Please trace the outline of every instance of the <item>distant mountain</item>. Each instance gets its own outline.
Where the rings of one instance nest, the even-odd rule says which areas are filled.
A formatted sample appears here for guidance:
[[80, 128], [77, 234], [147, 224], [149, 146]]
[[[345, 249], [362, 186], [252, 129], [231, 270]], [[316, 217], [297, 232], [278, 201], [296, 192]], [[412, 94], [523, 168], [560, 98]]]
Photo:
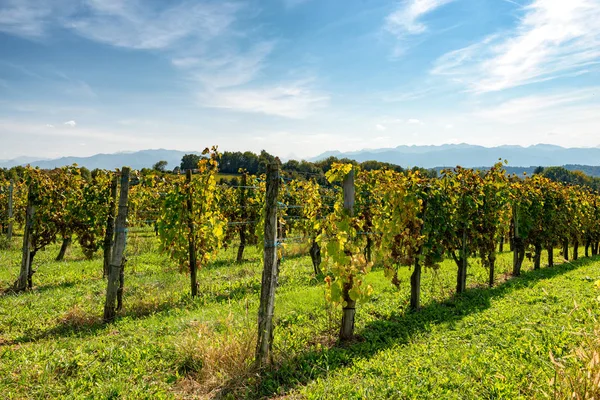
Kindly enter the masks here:
[[[308, 161], [317, 161], [332, 156], [339, 158], [349, 158], [361, 162], [372, 160], [391, 163], [406, 167], [417, 166], [427, 168], [453, 167], [457, 165], [474, 168], [481, 167], [489, 167], [500, 159], [509, 161], [507, 169], [509, 173], [532, 172], [536, 166], [563, 166], [570, 170], [581, 170], [592, 176], [600, 176], [600, 147], [592, 148], [565, 148], [553, 145], [542, 144], [526, 147], [508, 145], [489, 148], [465, 144], [447, 144], [438, 146], [399, 146], [395, 148], [379, 149], [370, 149], [351, 152], [328, 151]], [[112, 169], [128, 166], [134, 169], [151, 168], [156, 161], [164, 160], [168, 162], [167, 169], [171, 170], [180, 163], [183, 156], [190, 153], [201, 154], [198, 152], [158, 149], [110, 154], [99, 154], [88, 157], [65, 157], [53, 160], [42, 159], [31, 157], [22, 157], [11, 160], [0, 161], [0, 168], [8, 168], [18, 165], [30, 165], [50, 169], [75, 163], [88, 168]]]
[[438, 146], [399, 146], [395, 148], [371, 150], [366, 150], [355, 152], [327, 152], [311, 159], [311, 161], [322, 160], [332, 155], [339, 158], [349, 158], [361, 162], [371, 160], [396, 164], [405, 167], [417, 166], [427, 168], [460, 165], [464, 167], [474, 167], [491, 166], [500, 159], [507, 160], [509, 166], [553, 166], [569, 164], [589, 165], [594, 166], [600, 165], [600, 148], [565, 148], [553, 145], [541, 144], [525, 147], [508, 145], [495, 147], [487, 147], [465, 144], [447, 144]]
[[0, 160], [0, 168], [11, 168], [15, 166], [22, 165], [32, 162], [46, 160], [39, 157], [35, 157], [23, 156], [24, 157], [19, 157], [14, 159], [8, 160]]
[[153, 164], [161, 160], [168, 161], [167, 168], [168, 170], [180, 165], [183, 155], [192, 153], [201, 154], [198, 152], [186, 152], [174, 150], [157, 149], [159, 150], [146, 150], [128, 153], [100, 154], [88, 157], [65, 157], [53, 160], [37, 160], [24, 157], [6, 161], [0, 161], [0, 167], [9, 168], [18, 165], [24, 165], [28, 164], [45, 169], [50, 169], [70, 165], [74, 163], [87, 168], [91, 170], [96, 168], [112, 170], [113, 169], [128, 166], [134, 169], [151, 168]]

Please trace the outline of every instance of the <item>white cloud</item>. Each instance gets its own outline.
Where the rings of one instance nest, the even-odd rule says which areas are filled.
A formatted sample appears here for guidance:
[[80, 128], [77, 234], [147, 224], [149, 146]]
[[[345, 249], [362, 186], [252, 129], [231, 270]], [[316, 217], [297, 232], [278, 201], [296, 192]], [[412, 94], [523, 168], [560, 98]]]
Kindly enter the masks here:
[[519, 97], [508, 100], [498, 105], [482, 108], [474, 113], [475, 116], [494, 121], [509, 124], [520, 123], [528, 121], [545, 120], [549, 117], [564, 113], [572, 113], [572, 107], [580, 107], [583, 103], [587, 107], [593, 106], [595, 100], [597, 102], [596, 94], [600, 88], [587, 88], [589, 89], [573, 90], [557, 94], [533, 95]]
[[77, 125], [76, 121], [72, 120], [64, 122], [64, 125], [71, 127], [75, 127]]
[[139, 49], [165, 49], [173, 46], [185, 39], [190, 39], [206, 41], [222, 34], [228, 29], [233, 22], [239, 6], [229, 2], [215, 3], [194, 3], [184, 2], [170, 7], [156, 8], [149, 7], [148, 3], [138, 0], [132, 0], [127, 2], [111, 0], [93, 0], [86, 3], [88, 16], [71, 19], [66, 25], [81, 35], [90, 39], [115, 46]]
[[491, 92], [547, 80], [555, 79], [562, 76], [585, 73], [590, 65], [600, 63], [600, 3], [596, 0], [535, 0], [523, 9], [523, 15], [513, 30], [489, 36], [482, 41], [444, 55], [438, 59], [432, 73], [449, 76], [454, 80], [463, 84], [470, 90], [476, 92]]
[[412, 119], [408, 119], [407, 122], [408, 124], [419, 125], [423, 124], [423, 122], [418, 119], [410, 118]]
[[51, 124], [46, 124], [45, 126], [49, 128], [54, 128], [55, 126]]
[[51, 2], [47, 2], [39, 0], [5, 0], [0, 5], [0, 31], [14, 35], [28, 38], [37, 39], [41, 38], [44, 34], [48, 20], [51, 19], [54, 7], [61, 5], [62, 1]]
[[445, 129], [453, 129], [454, 127], [454, 125], [450, 123], [445, 125]]
[[376, 124], [376, 126], [375, 126], [377, 130], [381, 131], [385, 131], [387, 129], [386, 126], [385, 126], [381, 124]]
[[[51, 25], [68, 29], [90, 40], [114, 46], [156, 53], [170, 60], [173, 66], [183, 72], [185, 78], [193, 83], [190, 88], [191, 93], [199, 93], [200, 104], [204, 106], [224, 108], [236, 111], [253, 112], [296, 118], [301, 118], [327, 103], [329, 97], [317, 93], [303, 84], [273, 83], [252, 89], [249, 84], [258, 79], [267, 67], [267, 59], [274, 49], [277, 41], [261, 38], [261, 29], [241, 29], [239, 22], [243, 10], [245, 18], [252, 17], [254, 12], [248, 4], [233, 1], [205, 2], [193, 2], [187, 1], [150, 3], [143, 0], [89, 0], [81, 3], [74, 0], [56, 0], [61, 6], [39, 0], [11, 0], [9, 6], [11, 13], [0, 13], [0, 31], [4, 27], [12, 34], [20, 33], [2, 22], [6, 19], [17, 25], [27, 21], [31, 22], [37, 35], [43, 35]], [[70, 83], [66, 93], [94, 98], [96, 94], [87, 83], [59, 75]], [[39, 4], [44, 11], [43, 17], [33, 13]], [[278, 78], [270, 76], [272, 82]]]
[[415, 35], [424, 33], [428, 28], [420, 19], [440, 7], [455, 0], [405, 0], [397, 10], [387, 16], [385, 23], [385, 29], [391, 33], [399, 37], [403, 37], [407, 35]]
[[231, 51], [222, 55], [215, 55], [209, 58], [201, 57], [192, 57], [176, 58], [172, 60], [173, 65], [185, 70], [190, 74], [191, 78], [201, 83], [206, 87], [213, 88], [229, 87], [241, 85], [254, 79], [263, 68], [265, 59], [273, 50], [275, 43], [272, 41], [264, 41], [256, 44], [244, 53]]
[[303, 81], [288, 84], [248, 89], [225, 89], [213, 92], [202, 92], [199, 97], [200, 104], [207, 107], [230, 109], [247, 112], [252, 112], [291, 118], [305, 118], [317, 109], [326, 105], [329, 100], [328, 95], [317, 93], [313, 90]]

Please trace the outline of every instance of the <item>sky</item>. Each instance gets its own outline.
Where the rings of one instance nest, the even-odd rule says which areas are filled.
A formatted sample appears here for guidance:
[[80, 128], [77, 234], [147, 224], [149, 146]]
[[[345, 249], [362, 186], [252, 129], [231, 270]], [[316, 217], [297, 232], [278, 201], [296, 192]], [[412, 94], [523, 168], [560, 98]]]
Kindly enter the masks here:
[[196, 151], [217, 144], [221, 151], [265, 150], [282, 157], [306, 158], [331, 150], [345, 151], [412, 145], [467, 143], [487, 146], [547, 143], [570, 147], [600, 146], [600, 0], [250, 0], [246, 1], [142, 0], [0, 0], [0, 160], [26, 156], [51, 158], [160, 148]]

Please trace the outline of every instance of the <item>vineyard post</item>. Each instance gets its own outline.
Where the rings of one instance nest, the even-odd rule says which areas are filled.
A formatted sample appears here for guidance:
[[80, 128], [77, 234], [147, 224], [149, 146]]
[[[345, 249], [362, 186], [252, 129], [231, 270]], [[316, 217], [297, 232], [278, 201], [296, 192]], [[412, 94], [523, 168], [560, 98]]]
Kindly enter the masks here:
[[193, 204], [192, 181], [192, 170], [188, 169], [186, 172], [186, 181], [188, 188], [187, 208], [188, 218], [188, 225], [189, 233], [188, 242], [189, 262], [191, 285], [191, 296], [193, 297], [197, 296], [198, 287], [197, 282], [197, 262], [196, 258], [195, 235], [193, 212]]
[[118, 176], [115, 174], [111, 180], [109, 208], [107, 218], [105, 235], [104, 242], [104, 255], [103, 278], [108, 276], [110, 267], [111, 257], [114, 240], [115, 218], [115, 212], [118, 182]]
[[128, 203], [129, 181], [130, 169], [127, 167], [123, 167], [121, 173], [121, 185], [115, 229], [116, 232], [114, 248], [111, 255], [111, 260], [107, 285], [106, 299], [103, 318], [105, 322], [110, 322], [114, 320], [116, 313], [116, 302], [121, 280], [121, 271], [123, 267], [124, 260], [123, 256], [126, 244], [126, 240], [127, 232], [126, 228], [128, 209]]
[[21, 291], [26, 290], [28, 281], [30, 281], [31, 271], [31, 231], [33, 224], [35, 211], [34, 198], [31, 185], [28, 190], [26, 213], [26, 217], [23, 237], [22, 258], [20, 273], [18, 279], [14, 284], [13, 289], [16, 291]]
[[246, 210], [246, 194], [247, 178], [247, 174], [248, 173], [244, 172], [241, 177], [240, 194], [240, 199], [241, 219], [242, 223], [240, 226], [240, 232], [239, 230], [240, 238], [240, 244], [238, 248], [238, 251], [236, 260], [238, 263], [242, 262], [246, 241], [246, 229], [245, 220], [247, 215]]
[[277, 241], [277, 201], [280, 183], [279, 168], [279, 162], [277, 158], [276, 161], [268, 165], [266, 179], [265, 219], [264, 232], [264, 266], [262, 275], [262, 279], [260, 303], [258, 313], [258, 334], [256, 352], [256, 366], [259, 368], [266, 366], [272, 358], [271, 354], [273, 337], [273, 317], [275, 298], [275, 293], [279, 270], [278, 266]]
[[576, 238], [574, 240], [573, 259], [574, 261], [578, 260], [578, 256], [579, 240], [580, 239]]
[[14, 182], [11, 178], [10, 182], [8, 194], [8, 220], [7, 239], [10, 247], [10, 245], [12, 240], [13, 228], [13, 196], [14, 186]]
[[[344, 285], [342, 296], [344, 303], [342, 315], [342, 320], [340, 330], [340, 341], [349, 340], [353, 337], [355, 317], [355, 307], [356, 301], [351, 299], [348, 289], [352, 287], [352, 281]], [[344, 208], [347, 214], [352, 217], [354, 214], [355, 194], [354, 175], [355, 177], [354, 168], [344, 177], [343, 184]]]

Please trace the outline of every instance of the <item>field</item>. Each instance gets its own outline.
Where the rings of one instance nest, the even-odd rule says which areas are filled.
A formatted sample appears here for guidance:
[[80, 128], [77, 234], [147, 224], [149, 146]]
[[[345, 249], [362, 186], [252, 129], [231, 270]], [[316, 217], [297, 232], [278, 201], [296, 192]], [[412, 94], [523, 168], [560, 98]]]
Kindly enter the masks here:
[[[59, 247], [54, 245], [38, 255], [34, 291], [16, 295], [5, 293], [0, 296], [0, 391], [6, 399], [37, 398], [259, 398], [285, 396], [292, 398], [552, 398], [561, 387], [551, 383], [557, 368], [551, 361], [550, 352], [566, 366], [578, 363], [568, 355], [587, 338], [592, 337], [599, 315], [597, 281], [600, 277], [600, 259], [582, 259], [531, 272], [529, 262], [522, 277], [507, 280], [512, 257], [509, 252], [499, 256], [497, 286], [491, 290], [485, 286], [487, 271], [472, 259], [468, 278], [469, 290], [454, 298], [455, 265], [446, 261], [439, 270], [425, 270], [423, 282], [423, 309], [417, 313], [408, 313], [409, 269], [401, 271], [401, 291], [392, 286], [377, 267], [367, 278], [377, 293], [357, 307], [357, 340], [345, 346], [336, 345], [339, 311], [324, 300], [324, 285], [311, 276], [312, 266], [301, 245], [286, 249], [282, 263], [276, 302], [274, 354], [276, 367], [259, 375], [251, 372], [262, 266], [257, 250], [251, 247], [245, 263], [234, 264], [235, 249], [222, 250], [218, 259], [199, 273], [200, 297], [191, 300], [187, 275], [178, 272], [178, 267], [158, 251], [158, 240], [148, 233], [132, 233], [128, 242], [124, 308], [116, 322], [105, 326], [101, 321], [106, 282], [101, 278], [101, 256], [87, 262], [79, 248], [71, 248], [63, 262], [53, 262]], [[11, 250], [0, 250], [0, 284], [4, 289], [17, 277], [20, 254], [17, 237]]]

